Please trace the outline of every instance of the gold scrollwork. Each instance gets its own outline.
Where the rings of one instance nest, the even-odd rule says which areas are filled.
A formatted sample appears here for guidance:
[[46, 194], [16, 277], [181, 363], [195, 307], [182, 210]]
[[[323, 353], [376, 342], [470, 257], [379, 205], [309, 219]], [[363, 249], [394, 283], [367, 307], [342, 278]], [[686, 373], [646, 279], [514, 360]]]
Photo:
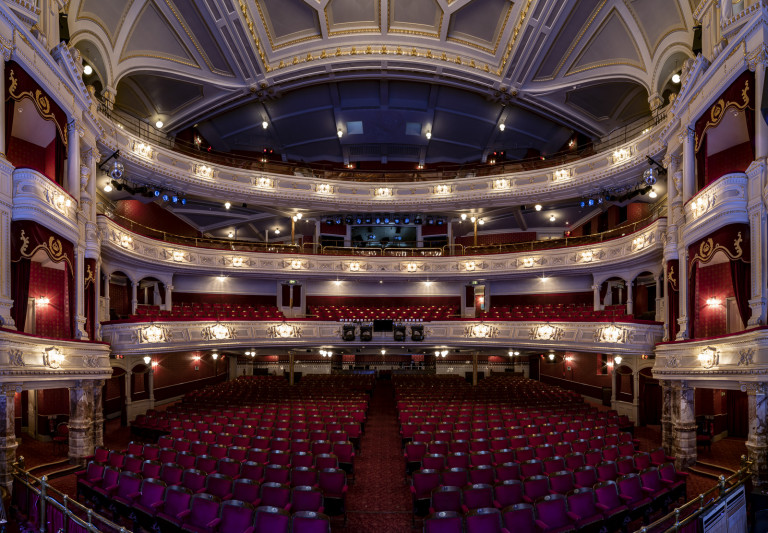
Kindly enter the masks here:
[[714, 242], [712, 238], [707, 238], [706, 240], [702, 241], [699, 247], [699, 251], [695, 254], [690, 263], [691, 268], [696, 261], [700, 261], [702, 263], [708, 263], [718, 251], [722, 251], [730, 260], [735, 260], [743, 258], [743, 250], [741, 246], [743, 240], [741, 232], [737, 232], [737, 237], [733, 242], [734, 251], [730, 251], [726, 246]]
[[27, 91], [17, 92], [18, 82], [13, 69], [11, 67], [9, 75], [10, 85], [8, 89], [8, 94], [13, 100], [20, 101], [25, 98], [29, 98], [34, 104], [38, 112], [43, 119], [53, 121], [60, 133], [64, 144], [67, 145], [67, 132], [61, 130], [53, 112], [51, 110], [51, 104], [49, 98], [39, 89]]

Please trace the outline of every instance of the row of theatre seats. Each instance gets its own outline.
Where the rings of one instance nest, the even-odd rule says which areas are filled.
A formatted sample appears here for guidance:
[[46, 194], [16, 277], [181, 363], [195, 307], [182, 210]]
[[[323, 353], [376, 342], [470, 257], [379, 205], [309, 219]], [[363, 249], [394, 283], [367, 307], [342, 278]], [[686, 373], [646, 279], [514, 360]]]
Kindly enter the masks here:
[[[354, 460], [365, 423], [369, 396], [364, 391], [372, 386], [369, 376], [320, 376], [304, 380], [293, 388], [283, 387], [281, 377], [244, 377], [190, 394], [180, 403], [163, 412], [150, 412], [135, 421], [131, 430], [151, 442], [133, 442], [123, 451], [98, 449], [85, 468], [77, 474], [78, 496], [101, 510], [110, 512], [115, 520], [148, 530], [239, 533], [244, 532], [330, 532], [330, 516], [342, 516], [346, 523], [346, 496], [348, 485], [354, 481]], [[302, 389], [304, 393], [299, 400], [283, 394], [296, 388]]]
[[556, 320], [579, 321], [613, 321], [632, 320], [634, 316], [626, 313], [626, 305], [610, 305], [601, 310], [594, 310], [593, 305], [581, 304], [539, 304], [535, 305], [513, 306], [493, 306], [486, 312], [481, 314], [481, 318], [489, 320], [505, 320], [510, 321], [521, 320]]
[[649, 453], [638, 452], [631, 433], [620, 430], [618, 413], [601, 411], [587, 405], [576, 395], [529, 380], [512, 377], [491, 377], [480, 384], [488, 393], [480, 400], [468, 397], [461, 378], [432, 378], [397, 376], [396, 381], [397, 406], [403, 450], [413, 503], [413, 515], [424, 519], [424, 532], [536, 532], [597, 531], [606, 524], [608, 532], [618, 530], [631, 521], [642, 518], [646, 523], [652, 513], [665, 512], [670, 504], [685, 495], [685, 474], [677, 471], [661, 447]]
[[364, 321], [379, 320], [430, 321], [446, 320], [460, 316], [457, 305], [418, 305], [377, 307], [373, 306], [329, 305], [327, 306], [313, 306], [308, 308], [307, 314], [319, 320], [337, 321], [348, 320], [360, 320]]
[[174, 303], [171, 311], [164, 310], [156, 305], [137, 305], [136, 315], [130, 317], [136, 320], [146, 319], [155, 320], [216, 320], [220, 319], [235, 320], [280, 320], [285, 318], [282, 312], [275, 306], [208, 303]]

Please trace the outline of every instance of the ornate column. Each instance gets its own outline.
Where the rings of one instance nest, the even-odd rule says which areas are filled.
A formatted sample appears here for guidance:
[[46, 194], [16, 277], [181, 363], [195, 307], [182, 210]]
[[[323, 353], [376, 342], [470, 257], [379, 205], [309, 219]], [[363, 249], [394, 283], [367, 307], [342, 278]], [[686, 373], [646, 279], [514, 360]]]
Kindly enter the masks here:
[[107, 86], [102, 91], [103, 100], [107, 110], [111, 111], [113, 109], [116, 97], [116, 93], [117, 93], [116, 89], [111, 87]]
[[126, 409], [132, 402], [132, 371], [126, 369], [126, 373], [124, 375], [125, 400]]
[[664, 321], [663, 317], [665, 313], [664, 304], [664, 298], [660, 296], [662, 293], [662, 276], [658, 274], [655, 278], [656, 283], [655, 294], [655, 321]]
[[150, 408], [154, 408], [155, 397], [154, 396], [154, 368], [153, 363], [150, 363], [148, 374], [148, 390], [149, 396]]
[[[0, 236], [0, 264], [4, 268], [0, 268], [0, 326], [10, 329], [15, 329], [15, 323], [10, 312], [13, 305], [11, 286], [10, 266], [11, 262], [11, 244], [10, 240], [13, 197], [13, 184], [12, 173], [14, 168], [3, 154], [0, 158]], [[5, 151], [5, 143], [0, 138], [0, 151]]]
[[69, 388], [70, 415], [69, 420], [69, 458], [71, 464], [84, 464], [86, 458], [94, 453], [94, 436], [93, 432], [94, 414], [94, 400], [93, 381], [76, 381], [75, 386]]
[[79, 246], [75, 248], [75, 296], [75, 318], [76, 330], [73, 334], [75, 339], [88, 340], [88, 335], [85, 327], [86, 319], [84, 309], [84, 299], [85, 295], [84, 284], [84, 269], [85, 249]]
[[67, 132], [68, 130], [67, 145], [67, 190], [73, 198], [75, 202], [80, 203], [80, 129], [75, 118], [68, 123]]
[[295, 358], [294, 354], [291, 350], [289, 353], [289, 385], [294, 385], [294, 374]]
[[673, 397], [672, 382], [665, 380], [661, 380], [662, 394], [662, 413], [661, 418], [662, 440], [662, 446], [666, 454], [671, 456], [673, 452], [673, 443], [674, 441], [672, 429], [672, 403]]
[[675, 458], [675, 464], [678, 469], [683, 469], [695, 463], [697, 455], [694, 389], [688, 386], [686, 381], [673, 382], [672, 422], [673, 438], [673, 454]]
[[684, 340], [689, 338], [688, 327], [689, 316], [688, 303], [688, 281], [687, 277], [688, 269], [687, 261], [688, 255], [686, 247], [682, 247], [678, 250], [679, 262], [678, 282], [679, 292], [679, 305], [680, 315], [678, 319], [679, 329], [675, 340]]
[[748, 438], [746, 442], [749, 457], [753, 462], [752, 468], [753, 484], [760, 485], [768, 484], [768, 384], [764, 382], [742, 384], [740, 388], [748, 393], [748, 409], [749, 431]]
[[[634, 423], [639, 424], [640, 416], [639, 418], [640, 410], [640, 400], [639, 395], [640, 389], [639, 370], [635, 370], [633, 373], [633, 403]], [[636, 361], [639, 361], [640, 357], [635, 356]]]
[[104, 295], [103, 293], [105, 310], [106, 311], [105, 315], [107, 320], [109, 319], [110, 311], [110, 293], [109, 286], [111, 277], [111, 273], [105, 273], [104, 276]]
[[172, 311], [172, 291], [174, 287], [169, 283], [165, 283], [165, 311]]
[[768, 273], [765, 262], [768, 249], [766, 226], [766, 209], [761, 197], [759, 196], [751, 200], [748, 209], [750, 229], [750, 249], [751, 287], [749, 303], [751, 314], [747, 324], [748, 329], [766, 324], [766, 289], [768, 285]]
[[478, 355], [475, 351], [472, 356], [473, 369], [472, 370], [472, 385], [476, 387], [478, 380]]
[[[601, 284], [594, 282], [592, 286], [593, 292], [593, 310], [596, 311], [602, 310], [602, 307], [600, 303], [600, 290]], [[594, 276], [593, 279], [594, 281]]]
[[632, 315], [634, 310], [633, 307], [633, 289], [632, 285], [634, 280], [630, 280], [626, 282], [627, 288], [627, 297], [626, 306], [628, 315]]
[[[4, 51], [4, 57], [0, 58], [0, 78], [5, 84], [5, 62], [9, 59], [10, 51]], [[5, 126], [0, 128], [0, 151], [5, 157], [6, 147], [6, 137]], [[0, 112], [0, 124], [6, 125], [5, 118], [5, 107], [3, 104], [3, 108]]]
[[18, 445], [15, 435], [15, 392], [21, 392], [21, 385], [15, 384], [5, 384], [0, 386], [0, 417], [5, 420], [4, 424], [0, 425], [0, 485], [4, 486], [10, 493], [12, 482], [12, 465], [16, 459], [16, 449]]
[[765, 44], [763, 44], [753, 56], [748, 58], [748, 65], [755, 73], [755, 107], [756, 111], [755, 116], [755, 159], [758, 160], [768, 157], [768, 125], [761, 111], [763, 105], [762, 101], [762, 97], [765, 84], [765, 63], [768, 58]]
[[98, 281], [101, 280], [101, 262], [97, 259], [95, 268], [94, 279], [94, 300], [93, 304], [94, 314], [93, 320], [94, 320], [93, 329], [94, 339], [91, 340], [101, 341], [100, 308], [101, 283]]
[[138, 302], [137, 295], [138, 282], [130, 280], [131, 286], [131, 313], [136, 315]]
[[684, 203], [694, 196], [696, 188], [695, 148], [694, 144], [695, 130], [687, 125], [681, 134], [683, 146], [682, 202]]
[[93, 382], [93, 442], [94, 446], [103, 446], [104, 429], [103, 402], [104, 380], [101, 380]]

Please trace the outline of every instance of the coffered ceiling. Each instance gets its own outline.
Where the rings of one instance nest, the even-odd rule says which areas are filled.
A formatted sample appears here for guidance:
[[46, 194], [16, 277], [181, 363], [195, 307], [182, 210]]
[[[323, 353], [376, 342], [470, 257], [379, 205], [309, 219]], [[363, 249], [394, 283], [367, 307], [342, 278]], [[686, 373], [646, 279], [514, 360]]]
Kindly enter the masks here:
[[[93, 69], [101, 84], [117, 95], [117, 104], [149, 121], [162, 120], [170, 134], [196, 124], [215, 148], [222, 150], [258, 150], [267, 146], [294, 160], [398, 160], [426, 162], [479, 160], [491, 150], [506, 149], [509, 158], [555, 151], [575, 132], [595, 138], [650, 114], [649, 98], [662, 92], [672, 75], [691, 54], [694, 0], [199, 0], [72, 0], [69, 5], [70, 39]], [[362, 122], [361, 138], [337, 137], [352, 122]], [[406, 135], [407, 123], [419, 123], [422, 137]], [[496, 126], [500, 121], [511, 127], [501, 137]], [[263, 119], [275, 127], [259, 132]]]

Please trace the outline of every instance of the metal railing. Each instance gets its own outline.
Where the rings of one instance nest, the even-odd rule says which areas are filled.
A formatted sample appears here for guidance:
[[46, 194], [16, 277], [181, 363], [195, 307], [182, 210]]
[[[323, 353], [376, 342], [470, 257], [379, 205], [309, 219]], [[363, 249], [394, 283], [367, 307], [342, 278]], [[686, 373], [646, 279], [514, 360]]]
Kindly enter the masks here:
[[149, 227], [119, 215], [112, 214], [107, 217], [123, 228], [147, 237], [157, 239], [170, 244], [234, 251], [291, 254], [335, 255], [363, 257], [439, 257], [481, 255], [537, 251], [600, 243], [641, 231], [666, 214], [665, 202], [660, 202], [647, 217], [603, 232], [585, 236], [570, 236], [556, 239], [528, 241], [515, 243], [468, 246], [460, 244], [450, 244], [440, 247], [418, 247], [417, 243], [405, 242], [394, 244], [384, 244], [374, 241], [367, 241], [364, 246], [324, 246], [314, 243], [292, 244], [260, 242], [181, 235]]
[[[704, 513], [720, 502], [730, 494], [750, 480], [752, 461], [748, 461], [742, 454], [740, 469], [726, 479], [722, 474], [719, 478], [718, 484], [702, 493], [696, 498], [691, 500], [650, 524], [639, 529], [634, 533], [675, 533], [690, 525]], [[715, 497], [708, 499], [711, 495]]]
[[57, 533], [61, 531], [68, 532], [73, 524], [90, 532], [110, 532], [129, 533], [129, 530], [74, 500], [50, 485], [47, 476], [37, 478], [24, 468], [24, 458], [20, 456], [18, 460], [13, 466], [13, 474], [14, 492], [12, 503], [40, 533]]
[[473, 176], [492, 176], [550, 168], [585, 158], [621, 145], [662, 123], [667, 114], [663, 111], [648, 119], [617, 128], [599, 140], [578, 148], [536, 157], [492, 164], [485, 163], [447, 164], [428, 169], [408, 171], [401, 170], [387, 171], [346, 169], [336, 165], [286, 163], [281, 161], [265, 160], [260, 156], [251, 156], [217, 151], [168, 135], [145, 120], [135, 116], [122, 109], [106, 105], [101, 99], [98, 103], [99, 112], [122, 129], [156, 145], [210, 163], [235, 168], [293, 176], [300, 174], [320, 179], [362, 182], [412, 182], [450, 180]]

